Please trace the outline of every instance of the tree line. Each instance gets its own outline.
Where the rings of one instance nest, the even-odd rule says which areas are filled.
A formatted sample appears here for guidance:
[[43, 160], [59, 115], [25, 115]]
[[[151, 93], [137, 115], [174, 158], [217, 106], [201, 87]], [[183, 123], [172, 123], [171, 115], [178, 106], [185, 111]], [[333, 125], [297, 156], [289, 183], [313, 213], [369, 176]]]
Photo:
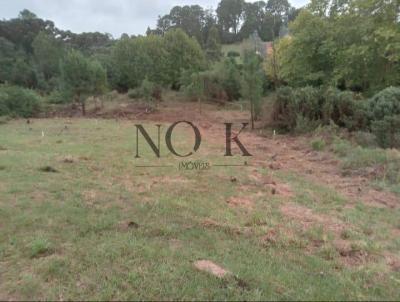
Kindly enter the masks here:
[[148, 28], [147, 34], [153, 34], [162, 35], [172, 28], [179, 28], [185, 31], [188, 35], [196, 38], [200, 45], [204, 46], [207, 42], [210, 32], [213, 28], [217, 30], [220, 42], [226, 44], [242, 41], [247, 38], [256, 31], [263, 41], [271, 41], [275, 38], [285, 33], [289, 22], [295, 18], [299, 10], [291, 6], [287, 0], [276, 0], [249, 2], [242, 0], [221, 0], [216, 10], [209, 9], [205, 9], [198, 5], [174, 6], [169, 13], [163, 16], [159, 16], [156, 28], [152, 29]]

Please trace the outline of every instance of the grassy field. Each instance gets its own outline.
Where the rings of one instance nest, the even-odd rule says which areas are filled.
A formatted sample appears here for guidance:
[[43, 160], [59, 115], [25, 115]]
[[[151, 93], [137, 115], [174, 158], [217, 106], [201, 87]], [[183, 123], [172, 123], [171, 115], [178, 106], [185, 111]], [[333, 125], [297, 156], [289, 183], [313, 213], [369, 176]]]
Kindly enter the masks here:
[[[207, 171], [179, 171], [176, 167], [180, 161], [163, 151], [163, 159], [156, 160], [149, 147], [143, 146], [141, 164], [173, 164], [172, 168], [152, 169], [137, 168], [135, 157], [135, 122], [126, 120], [64, 119], [41, 119], [29, 124], [22, 120], [12, 121], [0, 127], [0, 299], [101, 300], [163, 299], [198, 300], [400, 300], [400, 236], [399, 207], [375, 207], [358, 200], [353, 202], [330, 186], [318, 183], [291, 170], [279, 170], [255, 163], [245, 168], [212, 168]], [[205, 158], [212, 162], [223, 162], [224, 145], [211, 140], [205, 142], [196, 158]], [[209, 260], [231, 273], [219, 278], [194, 266], [196, 260]], [[180, 140], [179, 148], [192, 143], [192, 137], [182, 128], [175, 134]], [[260, 163], [270, 157], [258, 150]]]

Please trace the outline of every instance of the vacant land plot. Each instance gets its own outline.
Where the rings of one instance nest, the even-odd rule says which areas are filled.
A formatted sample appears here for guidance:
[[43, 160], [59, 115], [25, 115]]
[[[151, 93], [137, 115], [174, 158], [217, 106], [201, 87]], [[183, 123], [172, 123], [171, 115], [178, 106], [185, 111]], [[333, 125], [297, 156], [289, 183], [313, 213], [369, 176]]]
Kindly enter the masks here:
[[[400, 202], [395, 194], [374, 189], [366, 179], [341, 175], [338, 160], [328, 152], [317, 152], [302, 138], [280, 136], [267, 138], [250, 133], [242, 133], [243, 140], [253, 154], [248, 167], [212, 168], [206, 171], [178, 171], [178, 160], [163, 149], [162, 159], [156, 159], [150, 148], [143, 144], [141, 161], [135, 160], [135, 121], [108, 119], [55, 119], [34, 120], [29, 124], [22, 120], [14, 121], [0, 127], [0, 299], [103, 300], [146, 299], [183, 299], [252, 300], [256, 299], [359, 300], [398, 300], [400, 296]], [[203, 143], [195, 159], [202, 159], [215, 164], [244, 162], [240, 156], [229, 159], [224, 158], [224, 133], [221, 122], [242, 120], [243, 112], [207, 111], [206, 105], [202, 116], [190, 116], [203, 133]], [[143, 121], [152, 135], [156, 134], [153, 121], [162, 118], [165, 126], [186, 116], [175, 107], [176, 111], [150, 115]], [[178, 129], [175, 134], [180, 142], [177, 149], [193, 143], [192, 134], [184, 129]], [[143, 164], [172, 165], [168, 168], [146, 169], [135, 166]]]

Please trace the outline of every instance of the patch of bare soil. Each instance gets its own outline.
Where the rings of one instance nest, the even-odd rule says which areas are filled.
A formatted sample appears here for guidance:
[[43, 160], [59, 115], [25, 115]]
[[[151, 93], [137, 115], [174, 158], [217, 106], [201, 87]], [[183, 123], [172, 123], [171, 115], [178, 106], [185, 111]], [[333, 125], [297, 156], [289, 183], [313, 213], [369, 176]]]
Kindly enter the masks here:
[[228, 201], [227, 199], [227, 204], [233, 207], [242, 207], [250, 209], [251, 208], [254, 206], [254, 201], [247, 197], [231, 197]]
[[361, 201], [370, 206], [396, 208], [400, 207], [400, 198], [394, 194], [390, 192], [376, 190], [369, 185], [369, 177], [364, 175], [352, 176], [343, 175], [339, 161], [331, 154], [323, 152], [322, 153], [311, 151], [308, 143], [308, 139], [304, 137], [278, 136], [275, 139], [262, 137], [252, 133], [246, 133], [246, 138], [245, 145], [249, 147], [253, 152], [254, 156], [252, 160], [254, 164], [268, 168], [271, 170], [288, 170], [294, 172], [299, 175], [316, 183], [330, 187], [346, 198], [352, 203]]
[[339, 235], [346, 229], [346, 225], [342, 222], [334, 218], [334, 217], [321, 214], [316, 214], [310, 209], [304, 206], [298, 204], [292, 203], [285, 203], [280, 209], [283, 215], [287, 217], [296, 221], [296, 222], [301, 224], [304, 229], [307, 229], [313, 225], [316, 224], [322, 225], [325, 229], [337, 235]]
[[269, 192], [273, 195], [278, 195], [281, 197], [289, 199], [293, 197], [294, 194], [290, 186], [290, 185], [283, 183], [269, 175], [263, 175], [256, 170], [254, 170], [249, 174], [249, 178], [254, 182], [258, 189], [262, 188]]
[[110, 111], [103, 111], [100, 109], [94, 109], [87, 114], [91, 117], [101, 118], [116, 119], [140, 119], [148, 115], [153, 114], [156, 110], [148, 105], [143, 103], [129, 103], [127, 104], [122, 104], [118, 107], [113, 109]]
[[387, 252], [384, 255], [388, 266], [394, 271], [396, 272], [400, 272], [400, 257], [397, 256], [391, 253]]
[[356, 266], [361, 265], [367, 263], [370, 259], [371, 258], [366, 251], [363, 250], [355, 247], [352, 242], [340, 239], [336, 239], [334, 242], [334, 246], [335, 248], [338, 252], [341, 257], [340, 259], [343, 264], [347, 266]]
[[194, 263], [194, 265], [198, 270], [206, 272], [211, 274], [219, 278], [223, 278], [231, 274], [232, 273], [225, 269], [211, 261], [207, 260], [199, 260]]

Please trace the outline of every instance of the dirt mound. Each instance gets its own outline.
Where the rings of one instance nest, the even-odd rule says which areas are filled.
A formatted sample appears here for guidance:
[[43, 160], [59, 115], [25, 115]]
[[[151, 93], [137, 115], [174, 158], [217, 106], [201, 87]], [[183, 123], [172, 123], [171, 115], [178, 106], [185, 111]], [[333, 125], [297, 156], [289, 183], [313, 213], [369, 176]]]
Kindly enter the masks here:
[[223, 278], [226, 276], [231, 274], [232, 273], [211, 261], [207, 260], [199, 260], [194, 263], [194, 266], [199, 270], [204, 271], [213, 275], [219, 278]]

